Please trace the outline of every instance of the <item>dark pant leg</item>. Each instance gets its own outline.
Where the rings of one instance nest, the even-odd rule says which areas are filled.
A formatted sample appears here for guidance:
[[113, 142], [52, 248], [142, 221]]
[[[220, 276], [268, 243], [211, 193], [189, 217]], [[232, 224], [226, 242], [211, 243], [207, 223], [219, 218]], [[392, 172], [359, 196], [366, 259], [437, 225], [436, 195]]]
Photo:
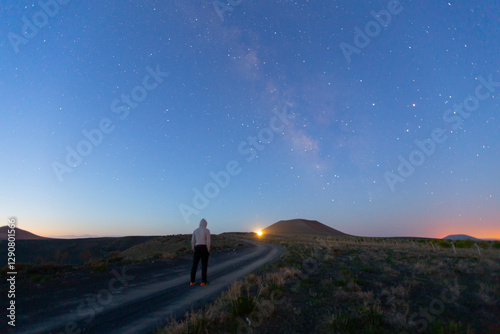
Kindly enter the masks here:
[[201, 257], [201, 253], [198, 247], [195, 247], [195, 249], [193, 257], [193, 262], [191, 272], [191, 282], [195, 282], [196, 277], [196, 273], [199, 261]]
[[205, 246], [203, 249], [202, 257], [201, 255], [202, 265], [202, 282], [207, 282], [207, 271], [209, 254], [208, 250]]

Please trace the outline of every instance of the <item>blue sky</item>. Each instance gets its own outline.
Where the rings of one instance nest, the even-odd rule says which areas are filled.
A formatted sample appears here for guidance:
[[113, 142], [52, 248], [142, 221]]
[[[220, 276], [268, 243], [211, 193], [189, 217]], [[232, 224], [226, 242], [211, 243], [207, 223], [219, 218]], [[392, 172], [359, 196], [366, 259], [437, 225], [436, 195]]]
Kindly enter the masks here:
[[[213, 232], [258, 230], [282, 219], [300, 218], [315, 219], [347, 233], [372, 236], [418, 236], [441, 237], [455, 232], [500, 239], [500, 180], [498, 176], [500, 131], [498, 94], [500, 78], [498, 3], [492, 0], [472, 5], [458, 1], [233, 1], [225, 7], [216, 1], [44, 1], [5, 1], [0, 22], [0, 151], [1, 157], [0, 209], [5, 218], [17, 216], [19, 227], [46, 236], [89, 234], [96, 235], [156, 235], [190, 233], [204, 216]], [[418, 146], [415, 141], [427, 143], [427, 150]], [[218, 185], [209, 173], [219, 174]]]

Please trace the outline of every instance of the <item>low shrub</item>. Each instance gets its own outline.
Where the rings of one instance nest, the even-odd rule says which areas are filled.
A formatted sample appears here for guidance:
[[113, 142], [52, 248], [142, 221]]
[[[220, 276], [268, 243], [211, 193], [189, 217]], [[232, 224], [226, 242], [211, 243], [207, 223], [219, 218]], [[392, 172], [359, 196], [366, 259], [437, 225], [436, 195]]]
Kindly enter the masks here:
[[90, 259], [85, 265], [85, 267], [90, 269], [96, 272], [100, 272], [105, 271], [108, 267], [108, 261], [101, 259], [93, 260], [95, 259]]
[[450, 241], [441, 239], [437, 241], [437, 245], [442, 248], [451, 248], [452, 246], [451, 242]]
[[481, 242], [477, 242], [477, 245], [482, 248], [484, 249], [488, 249], [490, 246], [490, 244], [488, 242], [484, 241], [479, 241]]
[[239, 296], [237, 299], [232, 301], [231, 309], [231, 313], [236, 317], [243, 317], [248, 315], [253, 312], [256, 306], [255, 299], [253, 298], [243, 296]]
[[466, 240], [458, 240], [454, 242], [455, 247], [460, 248], [469, 248], [473, 247], [474, 243], [472, 240], [468, 239]]

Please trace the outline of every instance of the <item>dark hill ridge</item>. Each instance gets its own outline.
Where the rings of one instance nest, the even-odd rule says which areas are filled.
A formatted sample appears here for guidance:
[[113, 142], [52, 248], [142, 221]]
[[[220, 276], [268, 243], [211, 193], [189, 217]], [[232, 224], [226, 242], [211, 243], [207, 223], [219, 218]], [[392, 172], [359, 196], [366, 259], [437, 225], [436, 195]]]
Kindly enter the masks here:
[[454, 235], [449, 235], [443, 238], [443, 239], [454, 240], [468, 240], [477, 241], [481, 241], [481, 239], [475, 238], [471, 236], [463, 234], [458, 234]]
[[[16, 227], [15, 230], [15, 236], [16, 240], [33, 240], [50, 239], [43, 237], [39, 236], [27, 231]], [[7, 226], [4, 226], [0, 227], [0, 240], [7, 240], [8, 238], [8, 233], [9, 227]]]
[[349, 235], [332, 228], [317, 221], [313, 220], [297, 219], [291, 220], [283, 220], [271, 225], [263, 230], [261, 231], [265, 234], [325, 234], [339, 236], [349, 236]]

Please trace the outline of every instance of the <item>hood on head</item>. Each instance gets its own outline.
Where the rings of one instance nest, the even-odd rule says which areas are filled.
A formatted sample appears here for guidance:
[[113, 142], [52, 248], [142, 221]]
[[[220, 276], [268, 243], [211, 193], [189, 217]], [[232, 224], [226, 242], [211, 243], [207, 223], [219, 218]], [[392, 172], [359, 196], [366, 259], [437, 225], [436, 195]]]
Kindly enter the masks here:
[[206, 228], [207, 226], [207, 221], [205, 219], [201, 219], [200, 224], [199, 226], [202, 227]]

